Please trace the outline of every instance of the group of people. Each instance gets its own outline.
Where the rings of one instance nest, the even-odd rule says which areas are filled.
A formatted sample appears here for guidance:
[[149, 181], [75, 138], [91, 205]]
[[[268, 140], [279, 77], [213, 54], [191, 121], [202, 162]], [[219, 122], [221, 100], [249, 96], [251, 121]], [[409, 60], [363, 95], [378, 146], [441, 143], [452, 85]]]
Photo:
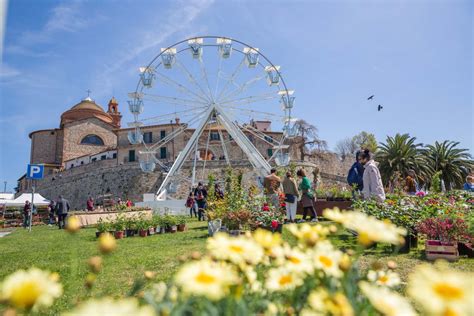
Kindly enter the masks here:
[[353, 197], [355, 198], [362, 193], [364, 199], [369, 199], [373, 198], [380, 202], [385, 201], [385, 193], [379, 169], [372, 156], [372, 153], [367, 149], [356, 152], [356, 160], [349, 170], [347, 178], [348, 183], [353, 189]]
[[270, 174], [264, 178], [263, 185], [265, 194], [270, 204], [276, 209], [280, 208], [280, 192], [282, 187], [285, 198], [285, 204], [287, 220], [292, 223], [296, 221], [296, 214], [298, 201], [302, 204], [303, 210], [303, 218], [298, 222], [305, 222], [309, 214], [311, 221], [315, 222], [318, 221], [314, 205], [314, 199], [315, 199], [311, 183], [303, 169], [297, 170], [297, 177], [301, 180], [298, 185], [290, 171], [287, 172], [285, 178], [282, 180], [276, 173], [276, 169], [271, 169]]
[[[67, 223], [67, 219], [68, 213], [70, 209], [69, 201], [65, 199], [59, 194], [57, 201], [51, 200], [48, 206], [48, 214], [49, 218], [48, 223], [51, 226], [57, 223], [59, 228], [60, 229], [64, 229]], [[23, 227], [28, 228], [30, 225], [30, 221], [32, 217], [32, 212], [35, 213], [35, 208], [27, 199], [23, 208], [23, 217], [24, 215], [23, 223]]]
[[[202, 182], [199, 182], [197, 187], [190, 192], [186, 201], [186, 205], [189, 209], [190, 217], [197, 217], [199, 221], [205, 220], [205, 212], [207, 207], [208, 191], [208, 187], [204, 186]], [[224, 191], [220, 187], [217, 182], [214, 186], [214, 193], [216, 199], [224, 199]]]

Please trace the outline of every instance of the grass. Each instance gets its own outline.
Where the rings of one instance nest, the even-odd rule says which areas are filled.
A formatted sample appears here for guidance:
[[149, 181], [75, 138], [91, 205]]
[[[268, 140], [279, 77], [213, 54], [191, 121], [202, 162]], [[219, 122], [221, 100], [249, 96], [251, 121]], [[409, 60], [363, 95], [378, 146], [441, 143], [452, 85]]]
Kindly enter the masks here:
[[[144, 271], [158, 271], [157, 280], [169, 280], [180, 264], [179, 257], [188, 254], [193, 251], [204, 251], [207, 234], [207, 225], [203, 222], [192, 221], [188, 224], [189, 230], [183, 233], [157, 235], [144, 238], [136, 237], [119, 240], [117, 250], [111, 254], [104, 257], [104, 268], [99, 274], [95, 285], [89, 293], [83, 284], [88, 271], [86, 263], [87, 259], [98, 254], [97, 241], [94, 228], [81, 229], [77, 234], [71, 235], [56, 228], [44, 226], [34, 227], [31, 233], [21, 229], [17, 229], [9, 235], [0, 239], [0, 281], [9, 274], [19, 269], [26, 269], [33, 266], [59, 273], [64, 287], [64, 295], [59, 299], [48, 313], [53, 316], [62, 311], [70, 309], [79, 299], [84, 299], [90, 296], [102, 296], [106, 295], [116, 297], [126, 294], [131, 290], [134, 280], [143, 276]], [[418, 249], [407, 254], [393, 254], [389, 246], [380, 245], [374, 249], [367, 250], [360, 263], [362, 269], [366, 269], [375, 261], [386, 262], [390, 260], [397, 262], [400, 275], [404, 281], [414, 266], [424, 261], [423, 251]], [[341, 248], [347, 248], [354, 245], [354, 238], [348, 233], [332, 237], [334, 244]], [[474, 260], [463, 258], [458, 261], [450, 264], [453, 268], [461, 270], [474, 271]], [[292, 239], [285, 229], [283, 236], [285, 240]]]

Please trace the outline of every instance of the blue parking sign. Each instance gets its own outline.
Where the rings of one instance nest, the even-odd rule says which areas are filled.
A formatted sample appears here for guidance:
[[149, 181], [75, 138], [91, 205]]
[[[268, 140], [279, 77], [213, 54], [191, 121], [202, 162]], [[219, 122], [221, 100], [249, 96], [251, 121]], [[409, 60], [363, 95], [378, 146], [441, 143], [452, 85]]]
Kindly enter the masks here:
[[36, 164], [28, 164], [26, 177], [32, 179], [42, 179], [44, 174], [44, 165]]

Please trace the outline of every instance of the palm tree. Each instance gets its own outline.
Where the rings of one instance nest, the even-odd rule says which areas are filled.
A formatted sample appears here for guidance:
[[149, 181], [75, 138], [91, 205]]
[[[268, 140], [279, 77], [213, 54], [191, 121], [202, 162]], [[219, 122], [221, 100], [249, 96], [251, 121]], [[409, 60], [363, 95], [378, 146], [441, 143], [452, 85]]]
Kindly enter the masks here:
[[426, 164], [424, 155], [423, 144], [419, 143], [416, 143], [416, 138], [406, 134], [401, 135], [397, 133], [394, 137], [387, 136], [386, 143], [380, 143], [379, 150], [376, 155], [376, 159], [379, 163], [379, 169], [384, 183], [388, 183], [394, 174], [399, 172], [400, 176], [405, 176], [410, 169], [414, 169], [418, 177], [422, 182], [426, 182], [432, 172], [428, 165]]
[[441, 176], [444, 181], [445, 185], [448, 190], [461, 187], [467, 174], [474, 169], [474, 162], [467, 149], [456, 148], [460, 143], [446, 140], [441, 143], [436, 141], [434, 145], [428, 145], [425, 154], [428, 163], [434, 172], [441, 171], [442, 175]]

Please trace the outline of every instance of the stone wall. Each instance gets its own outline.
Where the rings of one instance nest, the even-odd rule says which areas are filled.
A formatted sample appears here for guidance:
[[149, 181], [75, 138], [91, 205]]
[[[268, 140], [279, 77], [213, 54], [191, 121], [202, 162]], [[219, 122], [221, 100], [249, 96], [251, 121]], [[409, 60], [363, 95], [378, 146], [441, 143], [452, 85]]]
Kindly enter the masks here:
[[[111, 126], [95, 118], [88, 119], [65, 124], [64, 129], [64, 142], [62, 162], [78, 157], [86, 155], [90, 155], [104, 151], [110, 148], [115, 148], [117, 144], [117, 139], [116, 135], [112, 130]], [[89, 145], [81, 144], [81, 140], [86, 136], [91, 134], [99, 136], [103, 140], [104, 144], [103, 146], [97, 145]]]

